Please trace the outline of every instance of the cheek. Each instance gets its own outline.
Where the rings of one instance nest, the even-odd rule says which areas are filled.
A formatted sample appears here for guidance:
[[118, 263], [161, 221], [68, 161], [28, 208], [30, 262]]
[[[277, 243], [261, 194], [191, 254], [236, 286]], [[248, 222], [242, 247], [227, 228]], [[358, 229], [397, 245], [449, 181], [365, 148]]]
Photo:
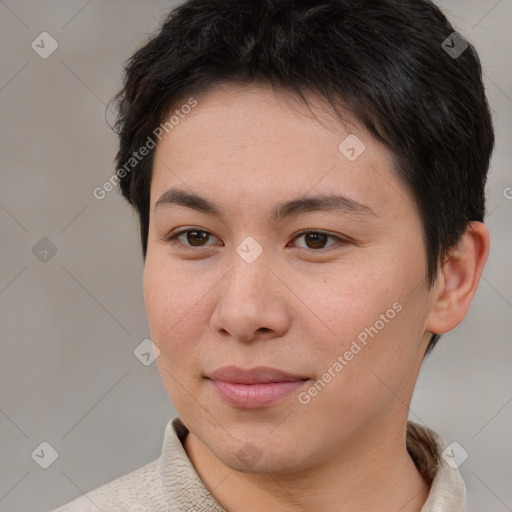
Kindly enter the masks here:
[[152, 254], [148, 249], [144, 272], [143, 288], [146, 310], [152, 341], [160, 350], [161, 354], [157, 361], [164, 382], [172, 385], [173, 381], [169, 373], [183, 383], [195, 374], [191, 369], [196, 368], [201, 360], [202, 341], [209, 321], [208, 299], [218, 277], [205, 273], [201, 275], [192, 269], [181, 266], [167, 257], [159, 257], [155, 250]]
[[144, 269], [144, 277], [143, 282], [145, 307], [152, 336], [156, 338], [157, 332], [161, 337], [160, 333], [164, 327], [163, 322], [167, 322], [166, 316], [166, 312], [174, 311], [175, 292], [171, 294], [170, 290], [175, 289], [175, 284], [171, 275], [165, 272], [162, 267], [155, 263], [152, 258], [148, 255]]
[[180, 334], [184, 325], [190, 324], [190, 319], [194, 314], [193, 305], [197, 303], [195, 288], [185, 274], [178, 272], [163, 261], [160, 261], [148, 254], [145, 265], [143, 285], [145, 306], [152, 339], [154, 343], [158, 346], [165, 356], [167, 352], [184, 353], [179, 349], [183, 343]]
[[156, 256], [148, 253], [144, 269], [144, 299], [148, 318], [151, 328], [161, 335], [162, 331], [166, 332], [183, 322], [187, 322], [188, 317], [193, 316], [196, 309], [200, 307], [201, 299], [208, 287], [205, 279], [186, 269], [180, 267], [170, 259]]
[[[382, 330], [380, 315], [391, 309], [388, 316], [394, 316], [393, 305], [400, 296], [399, 286], [388, 273], [387, 278], [383, 276], [379, 277], [379, 271], [376, 267], [372, 269], [361, 266], [350, 271], [346, 268], [333, 272], [328, 279], [320, 283], [311, 282], [306, 284], [309, 290], [305, 292], [305, 296], [309, 297], [308, 302], [329, 329], [330, 337], [321, 344], [337, 351], [348, 349], [352, 340], [379, 321], [379, 326]], [[364, 342], [364, 334], [360, 337]]]
[[329, 386], [336, 395], [342, 390], [347, 401], [359, 401], [366, 394], [385, 393], [386, 386], [379, 381], [379, 377], [393, 389], [401, 386], [400, 381], [417, 365], [424, 318], [423, 298], [421, 285], [411, 294], [411, 282], [420, 281], [423, 270], [419, 265], [417, 270], [409, 266], [412, 273], [402, 271], [402, 266], [395, 265], [383, 258], [380, 264], [351, 271], [336, 272], [321, 286], [309, 284], [309, 296], [314, 309], [329, 329], [326, 336], [316, 336], [312, 351], [318, 355], [318, 375], [323, 380], [329, 380], [329, 373], [337, 375]]
[[[301, 410], [306, 415], [324, 417], [326, 424], [326, 435], [336, 439], [340, 431], [349, 432], [353, 429], [362, 428], [369, 419], [381, 414], [385, 414], [398, 404], [405, 403], [417, 351], [412, 343], [403, 350], [409, 331], [405, 305], [388, 302], [392, 297], [385, 296], [381, 301], [364, 302], [359, 310], [355, 306], [338, 314], [337, 325], [338, 338], [335, 344], [323, 343], [311, 348], [313, 354], [318, 357], [316, 381], [298, 398], [300, 404], [305, 404]], [[321, 354], [317, 353], [321, 345]]]
[[173, 269], [164, 261], [157, 261], [148, 254], [144, 270], [144, 298], [152, 342], [160, 349], [160, 355], [156, 360], [157, 367], [164, 387], [173, 405], [183, 411], [190, 407], [190, 393], [194, 392], [196, 383], [190, 381], [195, 373], [190, 370], [198, 365], [200, 359], [199, 342], [193, 342], [201, 339], [199, 332], [194, 332], [194, 328], [199, 329], [200, 321], [196, 318], [200, 308], [199, 300], [190, 281], [190, 277]]

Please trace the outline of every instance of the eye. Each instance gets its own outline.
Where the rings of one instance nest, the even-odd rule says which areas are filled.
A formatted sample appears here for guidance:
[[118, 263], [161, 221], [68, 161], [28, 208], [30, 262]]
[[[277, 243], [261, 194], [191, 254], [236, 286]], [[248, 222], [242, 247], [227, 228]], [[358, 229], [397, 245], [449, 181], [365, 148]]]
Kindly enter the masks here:
[[[186, 229], [171, 234], [164, 237], [164, 240], [172, 244], [174, 244], [178, 242], [186, 247], [204, 247], [205, 245], [203, 242], [207, 241], [210, 236], [214, 236], [212, 234], [206, 231], [197, 229]], [[184, 241], [183, 240], [183, 235], [186, 235]]]
[[[326, 249], [325, 244], [328, 239], [332, 239], [339, 243], [344, 244], [349, 242], [341, 238], [322, 231], [308, 230], [297, 235], [294, 240], [304, 237], [306, 243], [306, 247], [301, 247], [303, 248], [316, 250], [321, 249]], [[330, 247], [337, 244], [332, 244], [327, 247]]]

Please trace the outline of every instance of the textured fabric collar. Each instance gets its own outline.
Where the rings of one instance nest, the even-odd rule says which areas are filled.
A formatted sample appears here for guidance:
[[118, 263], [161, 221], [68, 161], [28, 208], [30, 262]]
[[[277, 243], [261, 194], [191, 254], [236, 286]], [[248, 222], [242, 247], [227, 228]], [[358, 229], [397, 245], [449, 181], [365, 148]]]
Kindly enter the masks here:
[[197, 473], [184, 448], [183, 443], [189, 432], [179, 417], [175, 416], [167, 425], [166, 428], [162, 452], [157, 469], [164, 492], [168, 497], [168, 512], [175, 511], [206, 512], [227, 512], [218, 503], [210, 493]]
[[[169, 511], [187, 510], [197, 512], [226, 512], [217, 502], [207, 489], [197, 473], [183, 446], [188, 430], [177, 415], [167, 424], [159, 469], [159, 473], [164, 491], [164, 495], [168, 495], [168, 501]], [[447, 445], [443, 438], [432, 430], [409, 420], [407, 427], [407, 448], [416, 465], [424, 477], [431, 482], [431, 489], [427, 500], [420, 512], [463, 512], [466, 492], [465, 486], [458, 469], [453, 469], [444, 459], [441, 455]]]

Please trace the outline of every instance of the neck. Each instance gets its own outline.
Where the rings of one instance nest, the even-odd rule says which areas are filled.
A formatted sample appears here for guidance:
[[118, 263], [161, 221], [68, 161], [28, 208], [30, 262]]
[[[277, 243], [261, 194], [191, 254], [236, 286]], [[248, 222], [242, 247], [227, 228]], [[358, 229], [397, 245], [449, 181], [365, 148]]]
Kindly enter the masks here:
[[337, 512], [342, 508], [344, 512], [358, 512], [362, 510], [373, 510], [409, 512], [420, 512], [428, 496], [430, 484], [422, 476], [407, 452], [406, 445], [406, 428], [399, 434], [390, 435], [386, 430], [362, 432], [346, 446], [321, 464], [292, 473], [246, 473], [234, 470], [225, 465], [196, 437], [190, 432], [185, 440], [184, 447], [197, 472], [218, 503], [229, 512], [258, 512], [262, 510], [272, 510], [278, 512], [303, 512], [307, 510], [321, 510], [325, 512]]

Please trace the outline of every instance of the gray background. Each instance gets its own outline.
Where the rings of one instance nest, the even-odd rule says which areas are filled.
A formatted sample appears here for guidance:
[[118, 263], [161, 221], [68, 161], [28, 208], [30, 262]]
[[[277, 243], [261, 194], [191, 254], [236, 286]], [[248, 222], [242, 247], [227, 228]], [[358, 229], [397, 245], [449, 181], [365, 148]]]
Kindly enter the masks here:
[[[0, 383], [0, 511], [5, 512], [47, 511], [159, 457], [165, 423], [175, 414], [154, 366], [141, 365], [132, 352], [149, 334], [142, 294], [142, 263], [136, 216], [115, 191], [99, 202], [91, 193], [112, 174], [117, 139], [105, 122], [105, 105], [121, 85], [122, 64], [158, 25], [174, 1], [66, 1], [0, 1], [0, 79], [1, 159], [0, 216], [1, 235], [0, 306], [1, 336]], [[411, 408], [411, 418], [437, 430], [449, 441], [458, 441], [470, 455], [460, 468], [468, 489], [468, 512], [512, 510], [512, 452], [510, 438], [512, 419], [511, 344], [512, 290], [512, 238], [510, 232], [512, 205], [503, 192], [512, 185], [512, 96], [511, 45], [512, 0], [444, 0], [439, 3], [457, 29], [476, 46], [483, 61], [486, 85], [496, 124], [497, 146], [488, 183], [488, 223], [492, 240], [491, 255], [469, 315], [457, 329], [447, 335], [424, 363]], [[30, 454], [43, 440], [49, 442], [60, 455], [46, 471], [38, 466]], [[30, 46], [42, 31], [50, 32], [60, 46], [48, 59], [42, 59]], [[46, 263], [37, 258], [32, 248], [45, 236], [57, 247], [57, 254], [48, 253]]]

